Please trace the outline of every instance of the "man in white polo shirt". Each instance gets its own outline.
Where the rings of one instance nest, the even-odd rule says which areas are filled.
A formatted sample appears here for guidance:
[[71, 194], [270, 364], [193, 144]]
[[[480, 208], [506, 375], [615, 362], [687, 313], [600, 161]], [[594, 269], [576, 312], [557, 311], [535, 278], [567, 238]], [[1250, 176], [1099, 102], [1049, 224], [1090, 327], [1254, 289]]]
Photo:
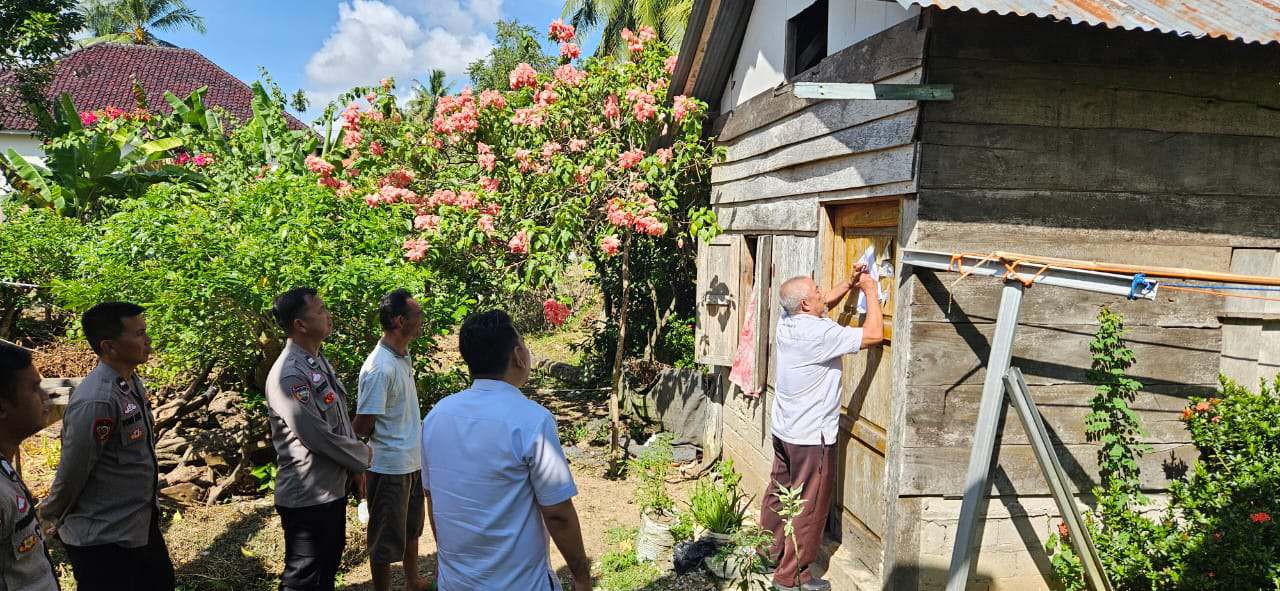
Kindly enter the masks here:
[[438, 591], [559, 591], [563, 587], [550, 566], [548, 537], [554, 539], [572, 574], [574, 591], [591, 591], [590, 562], [586, 557], [577, 514], [571, 499], [578, 493], [558, 439], [555, 419], [548, 410], [525, 397], [519, 389], [529, 378], [533, 358], [505, 311], [491, 311], [468, 316], [459, 333], [459, 349], [473, 380], [472, 387], [441, 399], [424, 420], [422, 437], [423, 477], [433, 532], [437, 541], [439, 565]]
[[[762, 526], [774, 533], [774, 543], [769, 552], [778, 561], [773, 580], [774, 588], [783, 591], [824, 591], [832, 588], [828, 582], [813, 576], [807, 569], [814, 562], [821, 546], [836, 473], [835, 452], [841, 396], [842, 357], [883, 343], [883, 322], [877, 283], [861, 264], [857, 266], [852, 277], [836, 286], [826, 295], [810, 277], [801, 276], [788, 279], [780, 288], [780, 302], [785, 315], [778, 321], [776, 335], [777, 369], [776, 389], [771, 415], [774, 456], [771, 481], [763, 501]], [[845, 327], [826, 317], [827, 310], [841, 300], [855, 285], [866, 295], [867, 311], [861, 328]], [[778, 513], [782, 506], [777, 495], [779, 487], [801, 488], [801, 498], [806, 500], [799, 516], [794, 519], [794, 542], [784, 534], [784, 521]]]
[[422, 334], [423, 316], [420, 306], [407, 290], [397, 289], [382, 296], [379, 306], [379, 319], [384, 334], [361, 368], [358, 385], [358, 399], [353, 429], [359, 437], [368, 437], [373, 452], [371, 465], [367, 473], [366, 491], [369, 507], [368, 540], [372, 578], [376, 591], [387, 591], [391, 587], [390, 564], [403, 561], [407, 591], [419, 591], [426, 588], [418, 572], [418, 541], [424, 529], [425, 508], [420, 469], [420, 437], [421, 417], [412, 361], [407, 347]]

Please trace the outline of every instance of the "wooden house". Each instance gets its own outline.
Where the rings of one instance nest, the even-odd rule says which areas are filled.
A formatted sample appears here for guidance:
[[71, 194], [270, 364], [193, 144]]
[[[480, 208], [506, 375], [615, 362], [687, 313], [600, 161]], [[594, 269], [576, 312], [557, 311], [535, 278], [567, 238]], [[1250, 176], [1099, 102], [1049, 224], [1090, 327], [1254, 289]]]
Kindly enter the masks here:
[[[726, 233], [700, 248], [698, 359], [726, 377], [753, 297], [760, 302], [754, 347], [763, 395], [753, 399], [724, 381], [720, 430], [724, 452], [744, 472], [758, 509], [772, 458], [769, 423], [778, 284], [795, 275], [813, 275], [824, 287], [842, 279], [868, 245], [876, 245], [895, 269], [886, 315], [892, 341], [881, 349], [847, 357], [837, 497], [828, 530], [829, 576], [838, 589], [941, 589], [946, 578], [1000, 288], [994, 281], [912, 270], [897, 263], [903, 247], [975, 254], [999, 250], [1117, 262], [1280, 275], [1280, 31], [1280, 8], [1260, 0], [759, 0], [697, 0], [672, 82], [672, 94], [694, 95], [710, 103], [715, 119], [711, 132], [728, 155], [712, 172], [710, 197]], [[1167, 474], [1196, 454], [1178, 417], [1187, 396], [1212, 390], [1221, 372], [1249, 383], [1280, 372], [1280, 305], [1171, 292], [1153, 304], [1035, 286], [1026, 293], [1014, 352], [1076, 490], [1088, 492], [1096, 482], [1096, 446], [1086, 438], [1082, 419], [1093, 391], [1086, 378], [1097, 313], [1106, 304], [1125, 316], [1137, 362], [1131, 372], [1147, 386], [1136, 402], [1154, 450], [1143, 463], [1143, 483], [1156, 495], [1167, 487]], [[1051, 587], [1043, 542], [1058, 524], [1056, 510], [1018, 421], [1005, 418], [971, 589], [1043, 589]], [[815, 100], [795, 97], [795, 82], [952, 85], [953, 100]], [[831, 314], [842, 323], [860, 322], [848, 300]]]

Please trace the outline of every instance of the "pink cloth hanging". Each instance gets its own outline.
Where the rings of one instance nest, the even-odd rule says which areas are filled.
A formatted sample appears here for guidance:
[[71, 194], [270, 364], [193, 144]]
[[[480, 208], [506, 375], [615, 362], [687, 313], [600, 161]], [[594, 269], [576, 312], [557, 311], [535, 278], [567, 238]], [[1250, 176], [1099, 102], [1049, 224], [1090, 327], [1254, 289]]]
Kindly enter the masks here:
[[739, 339], [738, 347], [735, 354], [729, 379], [731, 383], [737, 385], [747, 397], [757, 397], [762, 393], [756, 387], [756, 339], [755, 331], [758, 303], [758, 297], [753, 295], [748, 307]]

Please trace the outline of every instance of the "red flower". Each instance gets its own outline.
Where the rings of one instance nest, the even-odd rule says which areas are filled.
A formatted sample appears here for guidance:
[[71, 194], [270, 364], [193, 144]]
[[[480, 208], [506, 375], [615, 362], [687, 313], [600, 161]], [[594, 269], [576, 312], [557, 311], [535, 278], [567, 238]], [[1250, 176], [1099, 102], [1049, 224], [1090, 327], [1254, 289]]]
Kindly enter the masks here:
[[1065, 522], [1060, 522], [1058, 525], [1058, 531], [1061, 537], [1066, 538], [1069, 536], [1069, 529]]
[[1250, 519], [1252, 522], [1260, 524], [1269, 522], [1273, 519], [1268, 513], [1264, 512], [1258, 512], [1250, 515]]
[[1182, 419], [1185, 421], [1192, 419], [1193, 413], [1191, 407], [1187, 407], [1183, 409]]
[[553, 299], [547, 299], [544, 303], [544, 314], [547, 322], [554, 326], [561, 326], [569, 316], [571, 312], [568, 306]]
[[1211, 407], [1209, 403], [1203, 401], [1195, 405], [1195, 412], [1204, 412], [1209, 411]]

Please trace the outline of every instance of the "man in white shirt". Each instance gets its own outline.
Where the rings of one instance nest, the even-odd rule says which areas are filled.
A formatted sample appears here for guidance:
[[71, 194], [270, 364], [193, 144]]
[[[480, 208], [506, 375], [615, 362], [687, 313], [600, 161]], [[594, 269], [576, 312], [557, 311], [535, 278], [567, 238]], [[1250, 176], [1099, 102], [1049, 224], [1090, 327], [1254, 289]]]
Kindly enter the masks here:
[[[836, 474], [835, 453], [841, 397], [842, 357], [883, 343], [883, 322], [877, 283], [861, 264], [857, 266], [852, 277], [825, 295], [812, 278], [805, 276], [790, 278], [780, 287], [780, 302], [785, 315], [778, 321], [776, 334], [777, 376], [771, 419], [774, 455], [771, 480], [763, 501], [762, 526], [775, 534], [770, 553], [778, 561], [772, 584], [780, 591], [826, 591], [832, 586], [808, 572], [821, 546]], [[861, 328], [844, 327], [825, 316], [829, 308], [839, 302], [855, 285], [866, 295], [867, 311]], [[801, 488], [802, 511], [794, 520], [794, 542], [785, 533], [778, 487]]]
[[353, 428], [357, 436], [368, 439], [373, 452], [365, 490], [369, 506], [368, 543], [372, 575], [375, 591], [388, 591], [391, 585], [390, 564], [403, 561], [407, 591], [419, 591], [427, 588], [418, 575], [418, 540], [423, 532], [425, 517], [424, 493], [422, 488], [420, 442], [421, 415], [409, 345], [422, 335], [423, 314], [419, 305], [407, 290], [397, 289], [382, 296], [379, 306], [379, 319], [384, 334], [364, 363], [359, 374], [357, 407]]
[[431, 525], [438, 545], [438, 590], [443, 591], [501, 590], [522, 591], [560, 591], [563, 587], [550, 566], [548, 536], [555, 540], [572, 573], [574, 591], [591, 591], [590, 564], [585, 553], [578, 517], [571, 498], [578, 493], [558, 439], [555, 419], [548, 410], [525, 397], [518, 388], [528, 381], [532, 364], [531, 355], [506, 312], [492, 311], [468, 316], [459, 332], [459, 349], [473, 379], [472, 387], [440, 400], [424, 420], [422, 437], [423, 479]]

